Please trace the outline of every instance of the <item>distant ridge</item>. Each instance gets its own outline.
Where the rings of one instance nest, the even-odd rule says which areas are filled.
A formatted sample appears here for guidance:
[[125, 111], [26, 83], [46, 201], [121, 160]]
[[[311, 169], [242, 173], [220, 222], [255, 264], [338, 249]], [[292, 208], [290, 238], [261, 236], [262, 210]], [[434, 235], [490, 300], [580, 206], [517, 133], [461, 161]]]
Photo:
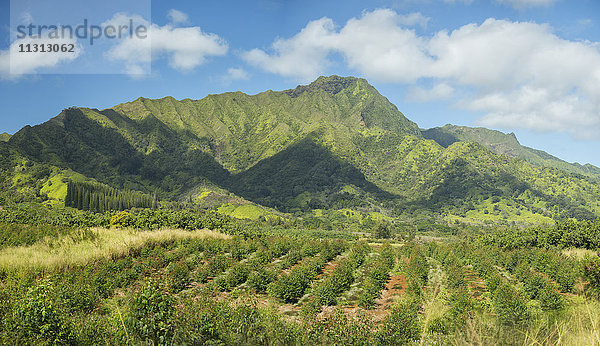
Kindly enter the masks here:
[[495, 153], [522, 159], [532, 164], [544, 167], [553, 167], [567, 172], [585, 175], [597, 178], [600, 178], [600, 168], [589, 164], [581, 165], [577, 163], [569, 163], [543, 151], [524, 146], [519, 143], [514, 133], [505, 134], [499, 131], [478, 127], [457, 126], [448, 124], [442, 127], [433, 128], [421, 131], [425, 138], [434, 140], [445, 148], [458, 141], [471, 141], [479, 143]]

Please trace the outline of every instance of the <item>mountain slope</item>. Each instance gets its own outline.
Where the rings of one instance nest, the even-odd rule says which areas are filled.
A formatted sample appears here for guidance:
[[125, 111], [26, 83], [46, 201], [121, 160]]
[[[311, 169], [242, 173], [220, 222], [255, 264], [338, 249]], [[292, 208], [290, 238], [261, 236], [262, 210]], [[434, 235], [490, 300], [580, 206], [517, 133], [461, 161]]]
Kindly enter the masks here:
[[5, 132], [0, 134], [0, 142], [8, 142], [8, 141], [11, 137], [12, 135], [9, 134]]
[[154, 100], [142, 98], [107, 109], [70, 108], [42, 125], [24, 128], [11, 137], [7, 145], [30, 160], [74, 171], [112, 186], [150, 192], [157, 191], [162, 198], [182, 199], [203, 184], [213, 184], [255, 202], [289, 212], [305, 211], [316, 208], [357, 208], [382, 210], [399, 215], [436, 215], [451, 220], [455, 218], [497, 221], [542, 221], [552, 217], [594, 218], [600, 215], [600, 187], [590, 178], [569, 174], [557, 169], [541, 167], [493, 153], [484, 146], [473, 142], [454, 142], [443, 145], [423, 137], [417, 125], [409, 120], [392, 104], [362, 78], [321, 77], [309, 85], [279, 92], [269, 91], [252, 96], [239, 92], [211, 95], [199, 100], [176, 100], [170, 97]]
[[499, 131], [478, 127], [474, 128], [465, 126], [445, 125], [446, 126], [423, 130], [422, 133], [423, 137], [434, 140], [441, 145], [446, 147], [458, 141], [471, 141], [476, 142], [484, 146], [496, 154], [502, 154], [521, 159], [538, 166], [558, 168], [566, 172], [586, 175], [598, 178], [600, 178], [600, 168], [589, 164], [583, 165], [576, 163], [569, 163], [540, 150], [538, 150], [521, 145], [513, 133], [505, 134]]

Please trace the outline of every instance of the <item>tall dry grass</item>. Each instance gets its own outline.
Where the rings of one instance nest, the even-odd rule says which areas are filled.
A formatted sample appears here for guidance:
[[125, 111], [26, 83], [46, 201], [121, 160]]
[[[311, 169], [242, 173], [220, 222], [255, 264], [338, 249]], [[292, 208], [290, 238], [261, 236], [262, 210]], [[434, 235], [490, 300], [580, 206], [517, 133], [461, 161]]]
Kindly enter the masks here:
[[456, 334], [452, 344], [459, 345], [565, 345], [600, 346], [600, 302], [581, 296], [570, 297], [570, 302], [564, 311], [554, 313], [545, 313], [533, 319], [524, 325], [514, 326], [501, 326], [491, 314], [476, 313], [473, 318], [467, 321], [465, 329]]
[[563, 254], [569, 257], [580, 260], [587, 256], [593, 256], [597, 253], [596, 251], [580, 248], [570, 248], [562, 251]]
[[64, 269], [85, 264], [98, 259], [109, 259], [123, 257], [132, 251], [142, 247], [149, 242], [164, 243], [172, 242], [178, 239], [193, 238], [218, 238], [225, 239], [231, 237], [224, 234], [206, 229], [191, 231], [176, 229], [163, 229], [151, 231], [138, 231], [130, 229], [115, 229], [94, 228], [73, 234], [52, 239], [48, 238], [30, 246], [4, 248], [0, 253], [0, 270], [11, 271], [22, 269], [43, 270], [43, 271]]

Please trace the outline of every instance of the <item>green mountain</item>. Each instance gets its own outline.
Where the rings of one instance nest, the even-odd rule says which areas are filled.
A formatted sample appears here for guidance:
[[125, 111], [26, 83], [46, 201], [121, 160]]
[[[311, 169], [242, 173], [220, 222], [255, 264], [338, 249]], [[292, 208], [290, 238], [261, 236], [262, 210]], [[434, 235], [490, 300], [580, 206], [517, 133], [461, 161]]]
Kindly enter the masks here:
[[[269, 91], [254, 95], [235, 92], [208, 96], [200, 100], [166, 98], [155, 100], [142, 98], [107, 109], [69, 108], [41, 125], [25, 127], [13, 135], [5, 145], [10, 152], [35, 165], [46, 165], [55, 174], [76, 174], [119, 188], [158, 194], [161, 199], [181, 200], [192, 196], [204, 186], [214, 186], [256, 203], [288, 212], [305, 212], [314, 209], [337, 209], [348, 208], [380, 212], [402, 217], [431, 217], [451, 222], [544, 222], [556, 217], [596, 218], [600, 213], [600, 188], [594, 179], [548, 167], [541, 167], [503, 155], [496, 155], [482, 144], [460, 141], [444, 146], [424, 137], [416, 124], [412, 122], [363, 78], [321, 77], [310, 84], [279, 92]], [[14, 177], [30, 168], [18, 170], [16, 164], [8, 164], [5, 186], [14, 186]]]
[[600, 168], [589, 164], [581, 165], [577, 163], [569, 163], [543, 151], [521, 145], [513, 133], [505, 134], [499, 131], [478, 127], [457, 126], [448, 124], [442, 127], [438, 127], [426, 130], [422, 130], [423, 137], [434, 140], [443, 147], [447, 147], [456, 142], [461, 141], [471, 141], [479, 143], [495, 153], [522, 159], [532, 164], [544, 167], [552, 167], [560, 169], [567, 172], [585, 175], [600, 178]]
[[10, 139], [12, 135], [9, 134], [5, 132], [0, 134], [0, 142], [6, 142]]

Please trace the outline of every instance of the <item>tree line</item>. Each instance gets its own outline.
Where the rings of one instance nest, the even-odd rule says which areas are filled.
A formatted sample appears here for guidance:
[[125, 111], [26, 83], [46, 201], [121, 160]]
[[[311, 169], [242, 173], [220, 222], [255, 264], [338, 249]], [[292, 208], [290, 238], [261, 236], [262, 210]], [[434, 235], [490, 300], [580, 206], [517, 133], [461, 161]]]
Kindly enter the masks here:
[[65, 206], [76, 208], [82, 210], [88, 210], [96, 212], [103, 212], [117, 210], [124, 210], [134, 208], [152, 208], [154, 209], [158, 207], [158, 202], [156, 194], [149, 195], [136, 191], [115, 189], [106, 185], [84, 182], [74, 182], [70, 181], [67, 186], [67, 194], [65, 198]]

